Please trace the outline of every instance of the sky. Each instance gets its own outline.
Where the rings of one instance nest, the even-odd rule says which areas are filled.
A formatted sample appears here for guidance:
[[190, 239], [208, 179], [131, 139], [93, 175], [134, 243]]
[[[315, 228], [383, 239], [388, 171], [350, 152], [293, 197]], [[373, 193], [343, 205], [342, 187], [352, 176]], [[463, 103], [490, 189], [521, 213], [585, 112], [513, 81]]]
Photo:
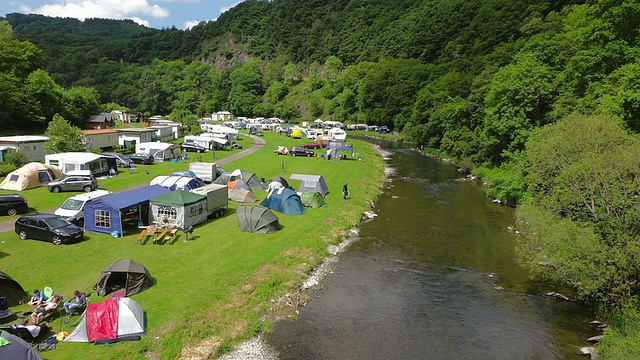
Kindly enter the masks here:
[[222, 13], [244, 0], [0, 0], [0, 18], [10, 13], [37, 14], [53, 17], [63, 17], [76, 18], [82, 20], [89, 18], [122, 19], [130, 19], [139, 24], [156, 29], [167, 28], [174, 26], [179, 29], [188, 29], [203, 21], [213, 21]]

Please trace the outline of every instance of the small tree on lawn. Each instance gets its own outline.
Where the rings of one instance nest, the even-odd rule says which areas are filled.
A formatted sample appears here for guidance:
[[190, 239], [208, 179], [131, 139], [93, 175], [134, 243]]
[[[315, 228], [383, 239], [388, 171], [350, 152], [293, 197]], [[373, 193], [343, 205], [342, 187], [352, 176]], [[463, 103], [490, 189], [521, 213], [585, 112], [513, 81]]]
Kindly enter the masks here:
[[73, 152], [77, 151], [81, 152], [85, 151], [85, 146], [82, 142], [81, 132], [80, 128], [72, 125], [59, 114], [55, 114], [52, 121], [48, 125], [45, 135], [50, 139], [44, 143], [44, 147], [47, 153]]

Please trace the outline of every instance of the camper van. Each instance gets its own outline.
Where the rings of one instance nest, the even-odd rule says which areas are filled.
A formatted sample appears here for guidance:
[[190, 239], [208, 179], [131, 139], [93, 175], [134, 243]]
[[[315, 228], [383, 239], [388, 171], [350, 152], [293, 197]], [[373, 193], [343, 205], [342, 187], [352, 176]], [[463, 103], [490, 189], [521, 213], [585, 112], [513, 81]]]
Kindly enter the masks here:
[[65, 201], [55, 212], [55, 215], [58, 215], [71, 222], [81, 227], [84, 227], [84, 208], [87, 202], [92, 200], [112, 193], [111, 191], [105, 190], [96, 190], [91, 192], [72, 196]]

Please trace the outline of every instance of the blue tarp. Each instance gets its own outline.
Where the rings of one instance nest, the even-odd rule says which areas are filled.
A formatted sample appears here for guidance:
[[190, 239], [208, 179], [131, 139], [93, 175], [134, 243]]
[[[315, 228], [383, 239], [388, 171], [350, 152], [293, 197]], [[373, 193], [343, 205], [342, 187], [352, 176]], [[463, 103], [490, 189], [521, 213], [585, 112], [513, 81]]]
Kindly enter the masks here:
[[[129, 209], [141, 205], [148, 205], [150, 199], [163, 194], [170, 192], [170, 190], [160, 185], [152, 185], [123, 192], [107, 195], [89, 202], [85, 206], [84, 214], [85, 216], [85, 231], [109, 234], [117, 230], [120, 235], [123, 235], [121, 211]], [[149, 219], [139, 219], [145, 222]]]
[[264, 206], [279, 212], [289, 215], [297, 215], [306, 213], [307, 211], [302, 203], [299, 195], [298, 195], [292, 190], [288, 188], [279, 188], [281, 189], [276, 189], [270, 192], [269, 196], [262, 201], [260, 205]]

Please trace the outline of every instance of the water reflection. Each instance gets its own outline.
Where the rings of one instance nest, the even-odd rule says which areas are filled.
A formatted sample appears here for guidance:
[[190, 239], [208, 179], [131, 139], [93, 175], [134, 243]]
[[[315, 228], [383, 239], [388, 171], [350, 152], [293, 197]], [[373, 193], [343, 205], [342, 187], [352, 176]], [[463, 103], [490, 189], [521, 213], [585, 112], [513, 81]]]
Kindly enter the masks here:
[[528, 280], [526, 269], [519, 267], [514, 256], [514, 234], [506, 228], [512, 226], [513, 209], [494, 204], [485, 197], [482, 185], [459, 180], [463, 177], [454, 166], [421, 155], [413, 151], [400, 149], [395, 151], [390, 162], [397, 171], [376, 205], [377, 219], [362, 225], [360, 239], [340, 259], [333, 274], [325, 280], [326, 288], [311, 293], [313, 300], [301, 312], [297, 321], [279, 323], [269, 342], [280, 354], [280, 359], [549, 359], [577, 357], [577, 347], [587, 345], [584, 340], [593, 334], [588, 322], [592, 315], [588, 308], [571, 302], [564, 302], [537, 295], [554, 289], [550, 283]]

